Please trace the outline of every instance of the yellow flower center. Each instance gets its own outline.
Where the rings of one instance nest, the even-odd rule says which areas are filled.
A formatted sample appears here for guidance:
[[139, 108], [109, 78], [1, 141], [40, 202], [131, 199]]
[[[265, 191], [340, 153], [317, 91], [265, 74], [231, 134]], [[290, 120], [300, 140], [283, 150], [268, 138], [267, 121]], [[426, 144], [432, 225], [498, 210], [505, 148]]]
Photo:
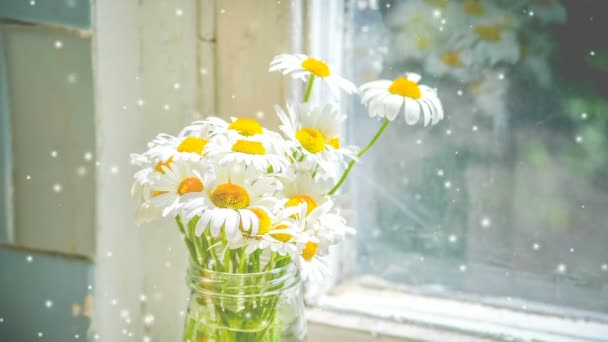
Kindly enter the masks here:
[[457, 68], [462, 66], [461, 55], [460, 57], [460, 52], [456, 51], [450, 51], [441, 55], [441, 60], [448, 66]]
[[165, 172], [162, 167], [162, 166], [166, 166], [164, 167], [171, 169], [170, 164], [171, 164], [173, 160], [173, 156], [172, 156], [167, 159], [167, 160], [163, 162], [162, 160], [157, 163], [154, 168], [155, 170], [156, 171], [162, 174], [165, 174]]
[[180, 144], [177, 149], [178, 152], [189, 152], [193, 153], [202, 154], [203, 149], [207, 143], [207, 140], [201, 138], [193, 137], [186, 137]]
[[250, 202], [250, 198], [248, 192], [243, 188], [237, 185], [230, 183], [218, 185], [211, 193], [210, 196], [211, 201], [218, 207], [222, 208], [239, 209], [243, 209], [249, 206]]
[[252, 136], [258, 134], [263, 134], [263, 129], [257, 120], [249, 118], [238, 118], [229, 125], [228, 129], [237, 131], [240, 134], [244, 136]]
[[330, 75], [330, 71], [328, 65], [324, 62], [323, 61], [312, 58], [308, 58], [302, 62], [301, 67], [319, 77], [326, 77]]
[[389, 87], [388, 91], [394, 94], [415, 99], [421, 98], [421, 91], [417, 83], [411, 81], [405, 77], [401, 77], [394, 80], [392, 84]]
[[318, 244], [310, 241], [305, 244], [305, 246], [302, 251], [302, 255], [305, 260], [310, 261], [315, 255], [317, 251]]
[[479, 36], [481, 40], [493, 42], [500, 41], [502, 37], [502, 32], [500, 27], [492, 25], [480, 25], [476, 27], [475, 26], [474, 32]]
[[340, 141], [338, 137], [333, 137], [335, 138], [331, 138], [327, 143], [328, 144], [336, 149], [339, 149], [341, 145], [340, 146]]
[[307, 205], [307, 210], [306, 215], [310, 214], [316, 207], [317, 209], [317, 204], [315, 200], [311, 197], [307, 195], [296, 195], [288, 200], [285, 206], [287, 207], [291, 207], [299, 205], [302, 203], [306, 203]]
[[202, 184], [201, 180], [195, 177], [191, 177], [183, 180], [180, 183], [177, 190], [179, 194], [179, 195], [183, 195], [187, 193], [198, 192], [202, 192], [204, 188], [203, 184]]
[[485, 12], [485, 8], [481, 2], [477, 0], [465, 0], [463, 4], [463, 8], [465, 13], [472, 16], [482, 16]]
[[302, 128], [296, 132], [296, 137], [297, 139], [305, 149], [311, 153], [317, 153], [323, 151], [325, 146], [325, 138], [320, 131], [314, 128]]
[[[277, 240], [285, 243], [291, 240], [292, 236], [291, 234], [286, 234], [278, 233], [276, 234], [271, 234], [271, 236]], [[279, 230], [288, 228], [288, 226], [286, 225], [280, 225], [276, 227], [275, 230]]]
[[232, 147], [232, 151], [236, 152], [247, 153], [245, 154], [265, 155], [266, 151], [262, 143], [253, 141], [241, 140], [237, 140]]
[[167, 191], [158, 190], [154, 190], [152, 196], [154, 197], [159, 196], [163, 194], [167, 193]]
[[425, 0], [428, 4], [434, 7], [443, 8], [444, 8], [447, 6], [448, 2], [448, 0]]
[[256, 234], [261, 235], [266, 234], [270, 229], [271, 224], [271, 220], [269, 216], [264, 210], [258, 208], [254, 208], [256, 207], [248, 209], [250, 210], [256, 215], [259, 221], [259, 226], [258, 233]]

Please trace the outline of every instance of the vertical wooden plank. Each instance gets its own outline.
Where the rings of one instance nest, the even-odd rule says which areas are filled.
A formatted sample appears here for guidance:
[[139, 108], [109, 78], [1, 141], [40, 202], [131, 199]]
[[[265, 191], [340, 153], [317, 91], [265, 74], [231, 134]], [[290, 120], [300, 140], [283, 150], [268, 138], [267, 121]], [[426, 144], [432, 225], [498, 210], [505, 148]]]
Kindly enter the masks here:
[[293, 52], [292, 39], [296, 34], [293, 30], [292, 23], [293, 13], [292, 8], [298, 6], [299, 1], [267, 1], [259, 2], [232, 0], [223, 0], [216, 5], [217, 35], [216, 51], [217, 85], [217, 113], [223, 117], [236, 116], [263, 118], [266, 125], [276, 127], [278, 122], [273, 108], [274, 104], [284, 104], [289, 90], [286, 79], [279, 73], [268, 73], [267, 69], [272, 57], [280, 53]]
[[[142, 304], [139, 299], [143, 289], [141, 247], [137, 230], [133, 223], [135, 208], [127, 193], [131, 182], [131, 170], [128, 166], [128, 152], [137, 150], [144, 143], [143, 132], [146, 123], [144, 109], [137, 106], [141, 83], [136, 78], [140, 69], [140, 45], [137, 24], [138, 3], [133, 1], [110, 0], [97, 2], [94, 20], [96, 31], [93, 44], [95, 72], [97, 155], [99, 166], [96, 188], [97, 234], [96, 284], [95, 329], [104, 341], [127, 341], [127, 336], [120, 330], [125, 329], [139, 339], [143, 335]], [[120, 315], [121, 310], [133, 321], [128, 325]]]
[[[142, 47], [141, 54], [143, 87], [142, 92], [145, 102], [145, 116], [154, 119], [156, 123], [143, 127], [146, 141], [159, 132], [178, 133], [184, 125], [196, 118], [197, 106], [197, 53], [196, 44], [197, 28], [196, 23], [197, 13], [196, 0], [149, 0], [141, 3], [138, 12]], [[174, 220], [168, 219], [139, 227], [139, 238], [142, 244], [142, 257], [144, 276], [144, 284], [143, 291], [148, 297], [143, 313], [144, 317], [154, 317], [154, 324], [144, 327], [144, 333], [152, 337], [152, 341], [180, 341], [183, 325], [183, 317], [179, 314], [185, 310], [188, 293], [185, 281], [185, 273], [187, 266], [186, 250]], [[166, 102], [172, 107], [167, 112], [163, 107]], [[142, 150], [146, 144], [140, 144], [135, 150]], [[178, 89], [174, 88], [176, 83], [180, 85]]]
[[[185, 310], [187, 293], [185, 284], [186, 252], [176, 226], [171, 219], [135, 227], [135, 204], [128, 194], [135, 168], [129, 165], [128, 153], [145, 150], [147, 142], [159, 132], [176, 134], [184, 124], [192, 119], [197, 106], [196, 91], [196, 9], [194, 0], [165, 1], [161, 0], [132, 1], [104, 0], [97, 3], [95, 18], [96, 36], [94, 52], [96, 65], [98, 154], [100, 166], [97, 186], [98, 198], [98, 266], [96, 318], [99, 334], [103, 340], [116, 342], [142, 340], [145, 335], [153, 341], [180, 341], [183, 321], [180, 311]], [[129, 322], [119, 314], [128, 311]], [[133, 337], [123, 334], [123, 328]]]
[[26, 250], [0, 246], [0, 257], [4, 271], [11, 269], [10, 276], [0, 276], [0, 341], [15, 341], [26, 342], [43, 340], [48, 341], [72, 341], [85, 340], [92, 337], [90, 328], [92, 315], [93, 297], [93, 265], [90, 259], [65, 256], [60, 254], [43, 253], [33, 250]]
[[0, 189], [2, 189], [0, 196], [0, 243], [13, 242], [14, 225], [13, 210], [13, 180], [12, 153], [11, 149], [12, 143], [11, 126], [8, 88], [7, 79], [7, 72], [3, 26], [0, 24]]
[[216, 60], [216, 0], [199, 0], [197, 9], [198, 17], [198, 35], [197, 39], [198, 59], [198, 109], [201, 117], [216, 116], [216, 70], [215, 66]]

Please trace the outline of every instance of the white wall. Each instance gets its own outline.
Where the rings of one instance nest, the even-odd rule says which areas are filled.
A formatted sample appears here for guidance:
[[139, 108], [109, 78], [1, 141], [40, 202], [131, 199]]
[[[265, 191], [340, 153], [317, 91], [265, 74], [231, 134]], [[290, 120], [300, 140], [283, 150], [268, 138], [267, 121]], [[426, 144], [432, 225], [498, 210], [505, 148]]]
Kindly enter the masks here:
[[[136, 339], [141, 340], [144, 335], [153, 337], [153, 341], [176, 341], [180, 339], [182, 319], [179, 314], [185, 307], [186, 295], [184, 277], [186, 260], [184, 250], [174, 223], [170, 221], [136, 227], [134, 223], [135, 207], [128, 194], [134, 169], [129, 165], [128, 153], [143, 150], [147, 141], [159, 132], [176, 133], [184, 123], [191, 120], [196, 109], [196, 8], [194, 0], [163, 1], [159, 0], [126, 1], [122, 0], [97, 1], [95, 13], [95, 58], [97, 122], [97, 153], [99, 164], [97, 187], [98, 201], [97, 208], [98, 218], [95, 328], [103, 341], [118, 342]], [[143, 318], [150, 314], [154, 316], [154, 324], [143, 325]]]

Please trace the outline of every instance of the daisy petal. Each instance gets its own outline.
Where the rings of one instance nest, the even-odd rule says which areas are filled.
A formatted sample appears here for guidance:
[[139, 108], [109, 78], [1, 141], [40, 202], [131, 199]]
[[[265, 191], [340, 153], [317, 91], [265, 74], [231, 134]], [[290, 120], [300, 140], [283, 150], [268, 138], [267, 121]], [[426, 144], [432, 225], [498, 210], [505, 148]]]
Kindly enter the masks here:
[[419, 119], [420, 115], [420, 107], [416, 101], [408, 98], [405, 98], [405, 122], [409, 125], [413, 125], [417, 123]]
[[403, 106], [404, 98], [400, 96], [396, 95], [390, 95], [385, 98], [383, 102], [385, 107], [386, 117], [388, 120], [393, 121], [398, 115], [402, 106]]

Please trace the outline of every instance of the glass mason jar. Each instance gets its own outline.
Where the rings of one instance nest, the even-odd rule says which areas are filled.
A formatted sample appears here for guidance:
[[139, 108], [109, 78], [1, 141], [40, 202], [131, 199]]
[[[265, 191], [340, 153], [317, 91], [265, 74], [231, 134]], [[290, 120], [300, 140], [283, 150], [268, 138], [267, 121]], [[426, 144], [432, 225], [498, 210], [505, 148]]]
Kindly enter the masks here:
[[183, 341], [194, 342], [300, 342], [306, 340], [306, 326], [303, 314], [303, 305], [300, 276], [296, 266], [292, 264], [268, 271], [256, 273], [227, 273], [208, 270], [191, 263], [187, 276], [188, 283], [191, 293], [186, 317]]

